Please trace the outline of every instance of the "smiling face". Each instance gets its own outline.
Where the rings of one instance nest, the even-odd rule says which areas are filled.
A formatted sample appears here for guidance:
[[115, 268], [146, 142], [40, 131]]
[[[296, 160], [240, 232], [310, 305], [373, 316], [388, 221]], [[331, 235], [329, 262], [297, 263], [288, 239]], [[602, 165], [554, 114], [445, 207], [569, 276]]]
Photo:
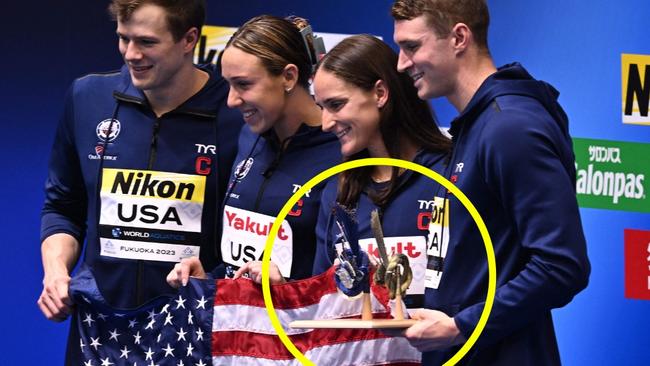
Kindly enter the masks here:
[[371, 157], [384, 157], [388, 156], [379, 127], [381, 117], [378, 105], [384, 105], [386, 96], [377, 95], [376, 90], [366, 91], [342, 80], [333, 73], [320, 69], [314, 78], [314, 87], [316, 102], [322, 109], [322, 130], [336, 134], [340, 142], [342, 155], [348, 157], [365, 149], [369, 150]]
[[230, 85], [227, 103], [230, 108], [237, 108], [242, 112], [245, 122], [250, 126], [252, 131], [258, 134], [263, 133], [272, 128], [277, 122], [283, 118], [286, 101], [284, 79], [282, 75], [277, 76], [271, 75], [263, 65], [260, 58], [231, 46], [224, 51], [222, 58], [222, 74]]
[[135, 10], [127, 20], [118, 19], [117, 33], [119, 37], [119, 49], [128, 68], [134, 86], [146, 92], [161, 93], [173, 91], [181, 81], [180, 72], [183, 68], [191, 67], [191, 53], [196, 40], [189, 37], [182, 37], [177, 43], [174, 39], [167, 24], [166, 13], [164, 9], [156, 5], [146, 4]]
[[397, 67], [400, 72], [406, 72], [413, 80], [420, 99], [428, 99], [443, 96], [447, 97], [453, 94], [456, 88], [454, 80], [457, 72], [457, 64], [453, 44], [454, 40], [452, 36], [438, 37], [427, 23], [423, 15], [410, 20], [401, 20], [395, 21], [394, 40], [400, 47], [399, 58]]

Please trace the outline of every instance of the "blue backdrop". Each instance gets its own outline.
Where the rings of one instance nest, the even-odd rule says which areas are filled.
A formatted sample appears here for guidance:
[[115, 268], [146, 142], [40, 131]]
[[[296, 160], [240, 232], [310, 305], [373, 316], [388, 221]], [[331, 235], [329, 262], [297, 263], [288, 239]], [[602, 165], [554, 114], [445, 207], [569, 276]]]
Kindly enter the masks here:
[[[2, 238], [0, 261], [4, 294], [0, 306], [5, 318], [1, 339], [0, 365], [56, 365], [62, 362], [68, 323], [56, 324], [44, 320], [35, 302], [41, 290], [42, 270], [40, 261], [39, 216], [48, 157], [65, 91], [73, 78], [89, 72], [116, 69], [121, 65], [114, 28], [106, 13], [107, 1], [68, 0], [63, 2], [10, 2], [4, 6], [2, 20], [2, 74], [1, 90], [3, 142], [0, 146], [2, 179], [0, 183]], [[574, 137], [650, 143], [650, 126], [622, 125], [621, 120], [621, 53], [650, 54], [647, 23], [650, 4], [647, 0], [622, 0], [615, 2], [601, 0], [543, 1], [490, 0], [492, 20], [489, 43], [497, 64], [520, 60], [536, 77], [553, 83], [561, 92], [560, 99], [571, 119], [571, 132]], [[627, 228], [650, 230], [650, 214], [582, 208], [581, 212], [593, 268], [590, 285], [567, 307], [554, 311], [562, 358], [565, 365], [648, 364], [650, 302], [624, 298], [623, 230]], [[296, 14], [309, 18], [316, 31], [339, 33], [372, 33], [392, 41], [392, 21], [389, 15], [390, 0], [341, 1], [335, 0], [317, 2], [295, 1], [238, 0], [234, 1], [209, 1], [209, 25], [237, 26], [252, 16], [264, 13], [280, 15]], [[447, 125], [456, 113], [445, 101], [433, 101], [442, 125]], [[638, 156], [648, 164], [649, 156]]]

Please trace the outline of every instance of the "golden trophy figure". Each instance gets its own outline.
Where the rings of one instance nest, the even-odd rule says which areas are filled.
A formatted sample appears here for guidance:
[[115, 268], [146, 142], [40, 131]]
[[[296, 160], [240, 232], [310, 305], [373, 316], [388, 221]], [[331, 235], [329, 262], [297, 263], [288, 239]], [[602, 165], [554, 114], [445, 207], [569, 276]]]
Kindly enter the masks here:
[[[371, 276], [371, 266], [368, 254], [361, 249], [358, 243], [357, 225], [352, 214], [338, 204], [333, 208], [331, 225], [336, 225], [333, 230], [338, 232], [334, 240], [338, 262], [334, 274], [334, 279], [339, 290], [352, 301], [358, 301], [361, 296], [361, 319], [306, 320], [294, 321], [288, 325], [293, 328], [309, 328], [313, 329], [324, 328], [355, 329], [406, 328], [416, 323], [414, 319], [404, 319], [404, 310], [402, 298], [409, 286], [413, 277], [407, 256], [400, 253], [395, 253], [389, 258], [386, 249], [378, 211], [373, 211], [371, 215], [371, 227], [379, 249], [380, 257], [373, 276]], [[382, 289], [375, 286], [375, 290], [384, 292], [384, 299], [387, 291], [389, 299], [394, 300], [395, 310], [392, 314], [384, 312], [380, 318], [373, 318], [372, 284], [373, 280], [375, 285], [383, 286], [387, 289]]]

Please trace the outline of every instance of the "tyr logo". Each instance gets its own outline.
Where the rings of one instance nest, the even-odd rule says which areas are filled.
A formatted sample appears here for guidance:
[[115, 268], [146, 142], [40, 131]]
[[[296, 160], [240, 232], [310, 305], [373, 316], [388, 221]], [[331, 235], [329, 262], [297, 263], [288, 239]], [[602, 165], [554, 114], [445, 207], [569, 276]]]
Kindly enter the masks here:
[[211, 145], [195, 144], [195, 145], [197, 148], [197, 153], [202, 154], [207, 154], [209, 153], [213, 155], [216, 155], [216, 147], [215, 145]]
[[[293, 184], [293, 189], [292, 193], [296, 193], [302, 186], [302, 185]], [[308, 190], [305, 195], [305, 196], [309, 198], [311, 190]]]

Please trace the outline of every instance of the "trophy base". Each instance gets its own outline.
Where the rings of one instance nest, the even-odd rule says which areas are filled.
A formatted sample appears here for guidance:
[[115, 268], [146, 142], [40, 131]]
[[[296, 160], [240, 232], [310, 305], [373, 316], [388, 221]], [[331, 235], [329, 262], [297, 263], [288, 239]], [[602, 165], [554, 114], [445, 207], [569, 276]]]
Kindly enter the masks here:
[[401, 320], [393, 319], [375, 319], [371, 320], [351, 319], [337, 319], [335, 320], [306, 320], [294, 321], [288, 324], [291, 328], [306, 329], [402, 329], [407, 328], [415, 324], [417, 320], [411, 319], [405, 319]]

